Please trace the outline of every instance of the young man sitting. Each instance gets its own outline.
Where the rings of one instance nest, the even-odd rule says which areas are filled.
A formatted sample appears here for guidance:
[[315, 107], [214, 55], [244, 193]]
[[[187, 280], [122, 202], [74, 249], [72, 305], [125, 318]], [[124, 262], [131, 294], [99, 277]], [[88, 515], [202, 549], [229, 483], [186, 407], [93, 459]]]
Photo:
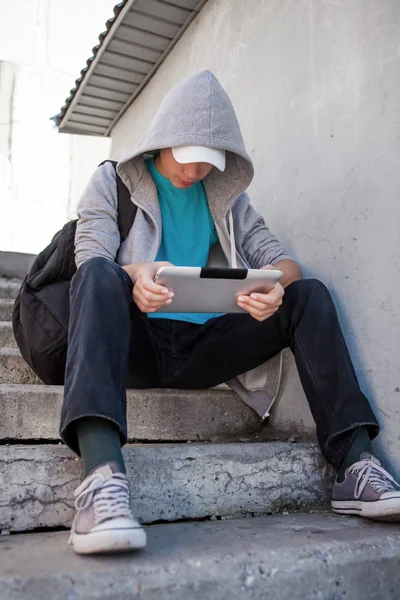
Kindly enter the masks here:
[[[108, 162], [97, 169], [82, 196], [75, 243], [77, 270], [71, 285], [71, 309], [68, 352], [60, 434], [67, 445], [83, 458], [84, 480], [75, 492], [77, 509], [70, 540], [77, 553], [105, 552], [139, 548], [146, 544], [145, 532], [133, 517], [130, 505], [130, 491], [120, 446], [127, 441], [126, 410], [126, 387], [141, 388], [165, 387], [193, 389], [209, 388], [253, 370], [288, 346], [293, 351], [300, 377], [315, 421], [321, 452], [337, 471], [331, 505], [336, 512], [380, 519], [400, 519], [400, 494], [393, 479], [373, 455], [370, 440], [378, 434], [378, 424], [369, 403], [359, 387], [328, 289], [319, 281], [302, 278], [300, 269], [250, 204], [246, 191], [253, 177], [253, 164], [245, 148], [232, 103], [216, 78], [208, 70], [182, 81], [168, 94], [140, 144], [118, 163], [118, 173], [130, 191], [138, 211], [127, 239], [121, 245], [117, 221], [117, 194], [114, 168]], [[237, 297], [237, 303], [249, 314], [158, 313], [159, 308], [174, 301], [172, 292], [153, 281], [160, 265], [205, 266], [217, 256], [230, 266], [258, 269], [274, 267], [283, 271], [283, 277], [270, 293]], [[268, 409], [261, 393], [256, 398], [243, 384], [232, 385], [262, 417]]]

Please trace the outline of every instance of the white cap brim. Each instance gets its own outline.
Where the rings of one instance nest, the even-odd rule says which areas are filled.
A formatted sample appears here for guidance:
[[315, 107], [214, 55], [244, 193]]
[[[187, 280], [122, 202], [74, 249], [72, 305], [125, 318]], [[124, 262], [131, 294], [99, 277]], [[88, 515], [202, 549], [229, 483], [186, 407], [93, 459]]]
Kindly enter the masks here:
[[225, 150], [214, 149], [202, 146], [185, 146], [181, 147], [176, 147], [172, 148], [172, 153], [176, 161], [182, 164], [201, 162], [207, 163], [213, 165], [221, 171], [225, 171], [226, 161], [226, 155]]

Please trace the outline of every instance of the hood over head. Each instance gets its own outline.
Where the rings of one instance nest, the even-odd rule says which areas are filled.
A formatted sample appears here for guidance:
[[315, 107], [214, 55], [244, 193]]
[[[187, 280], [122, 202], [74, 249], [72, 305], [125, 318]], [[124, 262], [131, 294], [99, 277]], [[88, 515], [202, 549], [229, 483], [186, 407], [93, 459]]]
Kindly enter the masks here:
[[206, 70], [181, 81], [166, 96], [140, 143], [118, 163], [118, 173], [132, 191], [137, 187], [145, 170], [143, 155], [156, 154], [160, 149], [194, 145], [218, 149], [226, 151], [226, 167], [223, 173], [214, 167], [203, 181], [210, 201], [212, 196], [214, 207], [223, 215], [227, 213], [238, 196], [245, 191], [251, 182], [254, 173], [252, 161], [246, 151], [238, 122], [231, 100], [217, 79], [211, 72]]

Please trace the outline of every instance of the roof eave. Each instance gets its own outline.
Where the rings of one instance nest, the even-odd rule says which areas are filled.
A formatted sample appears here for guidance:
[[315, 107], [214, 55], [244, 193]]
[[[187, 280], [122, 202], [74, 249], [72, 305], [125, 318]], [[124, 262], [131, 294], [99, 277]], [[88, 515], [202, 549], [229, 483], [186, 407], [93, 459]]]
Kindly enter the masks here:
[[[201, 10], [207, 0], [158, 0], [152, 0], [153, 6], [143, 4], [142, 0], [124, 0], [114, 7], [114, 16], [106, 22], [106, 31], [99, 36], [100, 43], [93, 48], [93, 54], [88, 60], [59, 114], [52, 118], [61, 133], [71, 133], [104, 137], [108, 137], [115, 125], [145, 87]], [[136, 26], [136, 19], [132, 24], [132, 14], [142, 22]], [[142, 36], [152, 36], [149, 42]], [[154, 21], [143, 22], [146, 18]], [[120, 34], [124, 31], [126, 36]], [[117, 70], [116, 76], [113, 69]]]

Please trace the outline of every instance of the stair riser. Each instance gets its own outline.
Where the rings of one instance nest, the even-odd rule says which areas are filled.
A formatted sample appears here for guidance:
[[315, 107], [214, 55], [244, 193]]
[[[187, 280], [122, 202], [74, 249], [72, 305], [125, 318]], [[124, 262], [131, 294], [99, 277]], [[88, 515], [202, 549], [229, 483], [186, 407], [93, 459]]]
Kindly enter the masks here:
[[[309, 444], [250, 444], [145, 445], [125, 447], [124, 452], [128, 475], [132, 484], [134, 511], [140, 521], [150, 523], [160, 520], [173, 520], [204, 517], [215, 514], [227, 516], [322, 507], [327, 505], [329, 493], [326, 467], [316, 446]], [[0, 448], [0, 460], [3, 464], [0, 474], [0, 528], [23, 531], [39, 527], [69, 526], [73, 517], [73, 491], [80, 481], [81, 462], [64, 446], [4, 446]]]
[[42, 382], [30, 368], [19, 353], [15, 353], [15, 350], [8, 353], [4, 351], [0, 351], [0, 384], [41, 384]]
[[0, 348], [18, 348], [14, 337], [11, 323], [7, 322], [0, 322]]
[[30, 270], [36, 257], [34, 254], [6, 251], [0, 251], [0, 277], [10, 278], [14, 278], [21, 281]]
[[11, 321], [12, 317], [13, 301], [11, 300], [0, 300], [0, 321]]
[[[250, 438], [259, 441], [266, 439], [269, 432], [267, 425], [232, 392], [221, 390], [181, 391], [166, 390], [127, 390], [127, 421], [130, 440], [163, 441], [211, 441], [236, 441], [240, 438]], [[0, 390], [0, 405], [2, 409], [2, 417], [0, 421], [0, 440], [56, 440], [59, 436], [59, 424], [64, 388], [55, 386], [13, 386], [1, 385]]]

